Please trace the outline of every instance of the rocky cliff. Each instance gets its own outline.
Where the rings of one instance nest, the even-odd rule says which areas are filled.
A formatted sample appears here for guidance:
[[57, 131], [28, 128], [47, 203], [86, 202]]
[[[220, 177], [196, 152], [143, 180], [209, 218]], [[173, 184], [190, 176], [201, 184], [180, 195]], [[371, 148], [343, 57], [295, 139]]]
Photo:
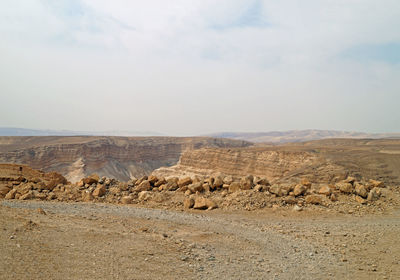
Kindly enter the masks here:
[[329, 139], [299, 143], [294, 143], [282, 145], [263, 145], [240, 148], [231, 148], [221, 149], [207, 148], [185, 152], [177, 165], [156, 170], [154, 174], [162, 176], [169, 176], [186, 175], [190, 176], [199, 175], [212, 175], [219, 172], [227, 175], [242, 176], [249, 174], [268, 178], [272, 182], [289, 181], [298, 176], [305, 177], [314, 182], [335, 182], [344, 178], [349, 175], [359, 178], [372, 178], [376, 180], [381, 180], [389, 184], [400, 184], [400, 140], [392, 139], [373, 140], [345, 139]]
[[235, 176], [243, 176], [250, 174], [267, 178], [272, 182], [289, 179], [292, 177], [304, 176], [316, 181], [333, 181], [338, 174], [344, 174], [344, 170], [338, 166], [332, 165], [312, 151], [300, 151], [282, 150], [274, 148], [258, 148], [253, 147], [242, 149], [220, 149], [206, 148], [198, 150], [191, 150], [183, 153], [178, 164], [171, 167], [161, 167], [152, 173], [161, 176], [177, 176], [178, 174], [191, 176], [200, 175], [212, 175], [218, 173]]
[[207, 147], [223, 148], [228, 147], [243, 147], [251, 145], [244, 141], [203, 137], [116, 137], [80, 137], [0, 137], [0, 162], [7, 163], [18, 163], [27, 164], [34, 168], [41, 169], [45, 171], [57, 171], [64, 175], [68, 180], [73, 181], [93, 173], [97, 173], [101, 176], [113, 177], [122, 180], [127, 180], [131, 177], [145, 175], [162, 166], [170, 166], [177, 163], [183, 151], [192, 150]]

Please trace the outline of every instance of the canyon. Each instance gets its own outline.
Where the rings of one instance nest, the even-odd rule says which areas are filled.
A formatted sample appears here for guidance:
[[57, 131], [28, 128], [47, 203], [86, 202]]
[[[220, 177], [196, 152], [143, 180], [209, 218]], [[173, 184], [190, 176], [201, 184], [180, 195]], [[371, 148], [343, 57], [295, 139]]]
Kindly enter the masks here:
[[185, 151], [176, 165], [168, 167], [162, 167], [154, 171], [153, 174], [161, 176], [205, 175], [222, 173], [234, 176], [242, 176], [249, 174], [266, 177], [270, 182], [291, 182], [299, 177], [305, 177], [314, 182], [334, 183], [350, 175], [357, 178], [366, 177], [384, 181], [391, 184], [400, 184], [400, 140], [392, 139], [327, 139], [298, 143], [290, 143], [278, 145], [259, 144], [242, 148], [229, 148], [223, 149], [207, 148]]
[[226, 139], [204, 138], [140, 137], [80, 137], [0, 137], [0, 157], [2, 162], [13, 162], [19, 164], [0, 164], [0, 227], [0, 272], [5, 278], [30, 279], [103, 279], [107, 278], [140, 279], [175, 279], [184, 275], [188, 279], [398, 279], [400, 275], [399, 216], [400, 141], [393, 139], [331, 139], [279, 145], [261, 144]]
[[188, 150], [194, 150], [205, 147], [225, 148], [230, 147], [244, 147], [252, 144], [241, 140], [219, 139], [204, 137], [191, 138], [187, 137], [118, 137], [76, 136], [66, 137], [58, 136], [36, 137], [0, 137], [0, 162], [26, 164], [34, 168], [46, 171], [57, 171], [73, 182], [89, 174], [96, 173], [102, 176], [107, 176], [126, 181], [132, 177], [145, 175], [162, 166], [170, 166], [177, 163], [183, 151]]
[[329, 182], [334, 183], [348, 176], [381, 180], [389, 184], [400, 184], [400, 140], [394, 139], [327, 139], [296, 143], [276, 144], [253, 143], [242, 140], [204, 137], [127, 137], [71, 136], [67, 137], [55, 136], [45, 137], [0, 137], [0, 163], [8, 163], [27, 164], [33, 168], [45, 171], [57, 171], [73, 183], [93, 173], [127, 182], [130, 178], [153, 174], [157, 176], [169, 177], [173, 176], [216, 175], [221, 174], [239, 177], [250, 174], [267, 178], [271, 182], [293, 182], [299, 177], [305, 177], [314, 182]]

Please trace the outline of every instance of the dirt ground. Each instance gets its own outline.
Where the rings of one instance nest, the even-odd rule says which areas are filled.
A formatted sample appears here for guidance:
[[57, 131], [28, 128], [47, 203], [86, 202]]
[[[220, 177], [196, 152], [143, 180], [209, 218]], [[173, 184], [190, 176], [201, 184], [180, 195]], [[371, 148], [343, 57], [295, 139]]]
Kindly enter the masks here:
[[95, 203], [71, 203], [28, 201], [9, 201], [1, 200], [0, 207], [0, 279], [219, 279], [400, 279], [400, 245], [398, 241], [400, 234], [400, 210], [392, 210], [383, 213], [358, 216], [305, 209], [301, 211], [265, 209], [251, 212], [241, 211], [235, 212], [223, 210], [184, 212]]

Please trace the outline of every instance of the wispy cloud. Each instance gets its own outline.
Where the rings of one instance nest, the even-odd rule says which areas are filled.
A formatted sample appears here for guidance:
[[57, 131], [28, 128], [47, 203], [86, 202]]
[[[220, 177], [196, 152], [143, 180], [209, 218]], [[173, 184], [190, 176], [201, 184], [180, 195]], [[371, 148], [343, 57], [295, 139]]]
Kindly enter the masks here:
[[259, 0], [254, 1], [248, 1], [248, 6], [244, 7], [242, 11], [240, 11], [238, 15], [228, 19], [226, 22], [222, 22], [213, 24], [211, 22], [210, 28], [217, 30], [224, 30], [238, 28], [247, 28], [251, 27], [264, 28], [270, 26], [265, 15], [263, 13], [263, 1]]
[[[48, 1], [14, 0], [0, 2], [0, 90], [6, 109], [21, 99], [30, 101], [17, 110], [5, 109], [0, 115], [3, 125], [30, 126], [24, 122], [41, 123], [43, 128], [54, 128], [61, 121], [63, 128], [87, 130], [94, 126], [99, 130], [114, 129], [157, 130], [167, 133], [206, 133], [212, 130], [268, 130], [306, 128], [329, 128], [359, 130], [395, 130], [400, 122], [400, 113], [394, 106], [400, 87], [399, 51], [400, 41], [400, 2], [396, 0], [345, 0], [331, 1], [309, 0], [302, 1], [276, 0], [172, 0], [129, 1], [125, 0], [72, 0]], [[367, 113], [376, 110], [377, 99], [381, 107], [387, 108], [378, 125], [374, 115]], [[45, 112], [39, 112], [32, 109], [40, 106], [39, 99], [55, 117], [49, 119]], [[80, 114], [55, 109], [59, 100]], [[90, 102], [102, 115], [87, 113], [84, 106]]]
[[342, 57], [349, 59], [353, 59], [363, 63], [374, 62], [374, 61], [378, 62], [382, 62], [392, 64], [396, 64], [400, 63], [400, 42], [395, 43], [371, 44], [358, 45], [346, 50], [342, 53]]

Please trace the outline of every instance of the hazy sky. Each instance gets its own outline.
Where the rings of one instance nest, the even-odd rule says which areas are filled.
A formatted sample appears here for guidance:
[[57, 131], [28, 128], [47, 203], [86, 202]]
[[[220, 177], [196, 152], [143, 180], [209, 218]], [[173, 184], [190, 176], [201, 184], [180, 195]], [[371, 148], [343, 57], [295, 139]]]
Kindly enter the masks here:
[[400, 0], [268, 0], [264, 1], [236, 0], [126, 1], [120, 0], [14, 0], [0, 2], [0, 126], [11, 126], [28, 128], [81, 130], [149, 130], [174, 135], [201, 134], [220, 131], [262, 131], [315, 128], [377, 132], [400, 132]]

